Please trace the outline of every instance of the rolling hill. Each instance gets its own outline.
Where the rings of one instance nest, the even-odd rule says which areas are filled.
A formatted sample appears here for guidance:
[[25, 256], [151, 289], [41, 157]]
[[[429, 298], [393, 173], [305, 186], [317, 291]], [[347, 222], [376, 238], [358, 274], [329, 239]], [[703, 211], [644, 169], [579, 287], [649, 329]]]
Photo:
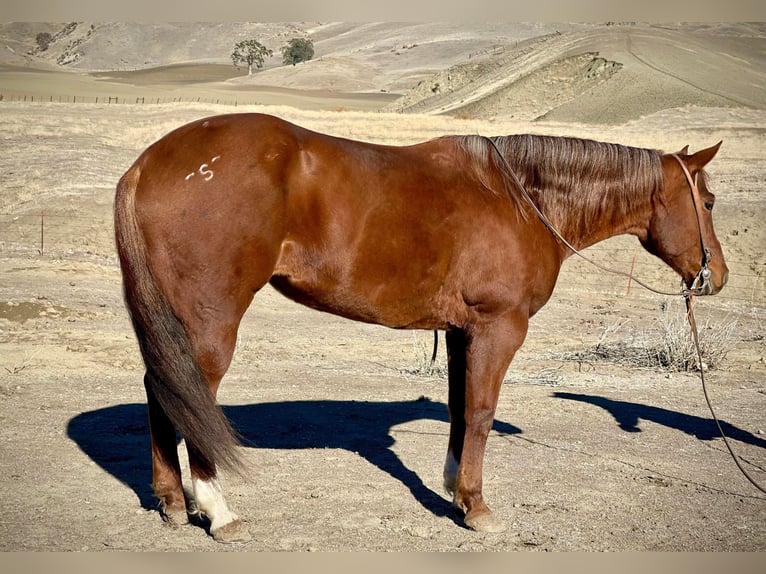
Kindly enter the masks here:
[[[621, 123], [664, 110], [691, 106], [766, 109], [766, 23], [674, 25], [626, 23], [619, 24], [449, 23], [300, 23], [0, 23], [0, 66], [9, 71], [22, 69], [56, 71], [136, 86], [173, 87], [183, 85], [190, 89], [243, 92], [277, 88], [297, 91], [379, 95], [381, 110], [408, 113], [446, 114], [470, 118], [542, 119], [595, 123]], [[255, 37], [275, 52], [260, 71], [249, 76], [229, 60], [234, 42]], [[315, 46], [315, 59], [295, 66], [282, 66], [279, 49], [292, 37], [311, 37]], [[55, 39], [47, 50], [37, 48], [35, 34], [45, 30]]]

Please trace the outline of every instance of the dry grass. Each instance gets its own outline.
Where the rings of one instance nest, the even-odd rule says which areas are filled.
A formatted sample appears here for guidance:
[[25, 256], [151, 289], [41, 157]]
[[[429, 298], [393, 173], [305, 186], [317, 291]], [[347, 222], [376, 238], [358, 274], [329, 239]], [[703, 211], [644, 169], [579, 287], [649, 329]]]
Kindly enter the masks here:
[[[686, 317], [682, 309], [673, 309], [674, 305], [663, 305], [657, 320], [659, 328], [659, 342], [658, 347], [655, 351], [657, 361], [660, 366], [673, 371], [692, 371], [700, 368], [697, 352]], [[718, 322], [714, 322], [707, 318], [703, 324], [698, 324], [700, 352], [702, 359], [702, 370], [718, 368], [724, 361], [728, 353], [735, 344], [735, 332], [737, 321], [728, 318]]]
[[[678, 372], [698, 371], [700, 367], [696, 349], [682, 303], [671, 303], [663, 302], [651, 328], [619, 339], [616, 335], [629, 321], [617, 323], [604, 327], [598, 341], [594, 347], [575, 352], [565, 353], [558, 357], [581, 363], [593, 363], [602, 361], [620, 365]], [[736, 320], [728, 318], [718, 321], [707, 318], [702, 323], [698, 323], [699, 340], [703, 370], [720, 368], [736, 341], [735, 331], [737, 324]]]
[[[438, 354], [435, 360], [432, 360], [433, 354], [433, 338], [432, 334], [424, 335], [422, 332], [414, 331], [412, 333], [413, 365], [402, 369], [402, 372], [407, 374], [436, 379], [447, 379], [447, 366], [439, 361]], [[443, 332], [439, 337], [439, 346], [445, 345]]]

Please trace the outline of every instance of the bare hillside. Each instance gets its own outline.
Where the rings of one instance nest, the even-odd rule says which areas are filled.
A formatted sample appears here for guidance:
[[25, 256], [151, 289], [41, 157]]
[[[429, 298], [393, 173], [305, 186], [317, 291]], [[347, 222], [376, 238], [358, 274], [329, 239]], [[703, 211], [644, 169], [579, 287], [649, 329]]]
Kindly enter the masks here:
[[503, 46], [513, 46], [524, 40], [552, 33], [559, 29], [583, 29], [591, 26], [570, 24], [490, 23], [406, 23], [385, 22], [381, 23], [352, 24], [340, 23], [319, 26], [306, 30], [315, 43], [316, 57], [311, 61], [294, 67], [274, 66], [266, 69], [255, 77], [242, 80], [251, 84], [299, 88], [315, 88], [348, 91], [379, 91], [403, 93], [442, 70]]
[[[93, 81], [108, 96], [155, 97], [171, 92], [188, 101], [244, 98], [251, 94], [258, 102], [294, 104], [297, 94], [314, 94], [312, 106], [338, 108], [453, 115], [466, 118], [535, 120], [619, 124], [664, 110], [688, 107], [766, 109], [766, 27], [765, 23], [700, 25], [504, 23], [476, 24], [438, 23], [299, 23], [25, 23], [0, 24], [0, 65], [6, 69], [4, 92], [48, 98], [61, 95], [64, 84], [73, 97]], [[254, 37], [275, 52], [252, 77], [229, 61], [234, 43]], [[282, 65], [280, 49], [293, 37], [310, 37], [315, 44], [315, 58], [295, 66]], [[41, 31], [51, 33], [53, 40], [45, 51], [36, 46], [35, 35]], [[338, 94], [366, 95], [358, 104], [337, 99]], [[60, 70], [64, 75], [41, 75]]]
[[664, 109], [688, 106], [766, 108], [765, 82], [766, 74], [766, 37], [763, 26], [752, 25], [711, 27], [677, 26], [621, 25], [558, 33], [535, 38], [516, 46], [498, 50], [439, 72], [389, 107], [393, 111], [454, 114], [469, 117], [513, 117], [526, 120], [544, 117], [552, 120], [606, 123], [620, 123]]
[[[413, 87], [406, 79], [414, 74], [424, 77], [494, 46], [506, 45], [561, 29], [583, 28], [585, 25], [517, 23], [479, 24], [435, 23], [244, 23], [107, 23], [73, 22], [54, 24], [44, 23], [0, 24], [0, 42], [5, 42], [6, 50], [0, 57], [0, 62], [31, 65], [56, 65], [64, 69], [83, 72], [139, 70], [182, 63], [222, 64], [229, 68], [229, 77], [242, 75], [231, 64], [230, 55], [236, 41], [255, 38], [275, 53], [264, 62], [264, 70], [248, 80], [253, 84], [310, 89], [331, 89], [344, 77], [351, 83], [340, 87], [345, 91], [361, 91], [367, 89], [394, 91]], [[302, 66], [288, 67], [282, 65], [280, 49], [293, 37], [308, 37], [315, 43], [315, 58]], [[35, 39], [37, 32], [49, 32], [54, 40], [45, 51], [38, 48]], [[353, 87], [359, 80], [348, 76], [350, 71], [368, 79], [359, 90]]]
[[[52, 64], [66, 70], [84, 72], [137, 70], [188, 62], [229, 64], [231, 76], [237, 71], [231, 64], [230, 55], [236, 42], [254, 37], [269, 47], [286, 42], [289, 38], [304, 35], [304, 26], [299, 24], [251, 23], [195, 23], [72, 22], [55, 24], [36, 23], [0, 25], [0, 41], [14, 47], [16, 64], [22, 57], [26, 65], [34, 66]], [[46, 50], [40, 50], [35, 40], [36, 34], [41, 31], [50, 33], [54, 39]], [[9, 58], [7, 49], [0, 62]]]

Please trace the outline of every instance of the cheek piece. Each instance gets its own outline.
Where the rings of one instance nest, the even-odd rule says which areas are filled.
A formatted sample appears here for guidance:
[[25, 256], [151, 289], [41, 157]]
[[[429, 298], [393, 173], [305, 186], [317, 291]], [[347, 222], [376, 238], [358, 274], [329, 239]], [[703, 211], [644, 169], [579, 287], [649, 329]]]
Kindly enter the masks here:
[[681, 284], [684, 294], [693, 295], [702, 294], [710, 290], [710, 286], [709, 281], [711, 274], [708, 264], [712, 256], [709, 249], [705, 247], [702, 235], [699, 207], [699, 192], [697, 184], [697, 174], [693, 177], [684, 163], [677, 154], [671, 154], [680, 165], [686, 178], [689, 187], [697, 221], [697, 225], [702, 256], [700, 269], [690, 284], [688, 286], [682, 278]]

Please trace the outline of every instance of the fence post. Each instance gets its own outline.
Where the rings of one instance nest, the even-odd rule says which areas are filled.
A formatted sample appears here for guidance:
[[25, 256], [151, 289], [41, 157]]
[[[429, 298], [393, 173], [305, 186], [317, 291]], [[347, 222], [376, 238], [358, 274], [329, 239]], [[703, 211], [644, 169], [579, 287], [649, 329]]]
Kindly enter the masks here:
[[636, 252], [634, 249], [632, 260], [630, 272], [629, 274], [627, 287], [626, 296], [629, 296], [630, 292], [634, 269], [636, 257]]
[[40, 226], [41, 224], [40, 233], [40, 247], [39, 252], [42, 257], [44, 253], [44, 211], [41, 210], [41, 215]]

